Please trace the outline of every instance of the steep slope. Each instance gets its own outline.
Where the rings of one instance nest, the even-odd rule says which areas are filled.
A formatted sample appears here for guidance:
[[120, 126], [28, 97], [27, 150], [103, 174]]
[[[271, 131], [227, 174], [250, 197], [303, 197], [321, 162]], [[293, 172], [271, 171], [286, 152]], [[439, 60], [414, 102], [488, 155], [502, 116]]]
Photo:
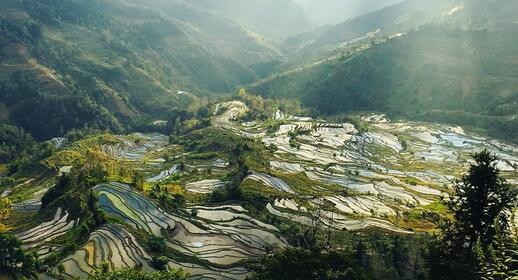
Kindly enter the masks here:
[[228, 5], [223, 2], [216, 4], [205, 4], [195, 1], [175, 0], [171, 1], [167, 0], [153, 0], [149, 1], [135, 0], [130, 0], [131, 3], [148, 8], [165, 18], [174, 22], [195, 42], [212, 53], [216, 55], [232, 58], [248, 66], [252, 66], [256, 64], [267, 63], [273, 60], [280, 59], [280, 54], [271, 47], [269, 42], [262, 37], [247, 29], [239, 20], [221, 13], [221, 7]]
[[[170, 144], [165, 134], [99, 135], [68, 143], [52, 152], [38, 163], [40, 168], [31, 172], [20, 172], [0, 186], [0, 193], [15, 202], [12, 216], [4, 223], [23, 241], [24, 248], [33, 248], [37, 256], [51, 267], [63, 264], [64, 272], [59, 278], [43, 271], [39, 279], [84, 279], [96, 270], [103, 268], [110, 270], [139, 266], [145, 271], [153, 270], [153, 257], [167, 256], [169, 268], [184, 268], [195, 279], [245, 279], [248, 275], [246, 262], [275, 250], [297, 245], [297, 241], [286, 228], [297, 227], [336, 230], [333, 234], [356, 240], [360, 234], [370, 237], [371, 233], [403, 237], [433, 231], [437, 215], [446, 215], [446, 209], [439, 201], [450, 189], [455, 180], [469, 168], [471, 152], [486, 149], [499, 156], [497, 163], [501, 175], [512, 184], [518, 182], [518, 147], [466, 132], [461, 127], [419, 122], [392, 122], [381, 115], [362, 115], [351, 118], [357, 124], [291, 115], [278, 111], [269, 117], [258, 119], [251, 112], [276, 110], [274, 106], [266, 107], [243, 93], [242, 99], [216, 104], [207, 120], [209, 126], [178, 137], [175, 144]], [[153, 237], [164, 237], [163, 250], [157, 251], [152, 244]], [[137, 170], [144, 182], [128, 185]], [[76, 177], [79, 172], [90, 172], [84, 177]], [[236, 186], [240, 190], [237, 195], [230, 192]], [[97, 183], [91, 174], [100, 174]], [[58, 172], [67, 175], [58, 179]]]
[[294, 55], [306, 56], [312, 53], [331, 50], [347, 42], [363, 36], [367, 33], [378, 31], [380, 36], [388, 36], [399, 33], [403, 33], [419, 26], [448, 15], [451, 10], [457, 6], [459, 1], [455, 0], [440, 0], [436, 1], [414, 0], [408, 0], [401, 3], [361, 16], [346, 21], [336, 25], [322, 27], [313, 31], [290, 38], [286, 40], [284, 47], [287, 53]]
[[193, 95], [175, 94], [181, 91], [197, 93], [225, 92], [232, 91], [236, 85], [252, 82], [256, 77], [253, 64], [266, 65], [279, 56], [275, 51], [262, 45], [244, 29], [229, 21], [182, 2], [172, 1], [168, 7], [164, 7], [162, 1], [146, 2], [136, 0], [66, 1], [33, 0], [29, 1], [2, 1], [0, 10], [1, 30], [0, 49], [3, 62], [0, 66], [1, 87], [0, 106], [3, 110], [0, 118], [23, 127], [40, 140], [61, 135], [70, 129], [89, 127], [119, 131], [134, 125], [144, 118], [160, 118], [176, 107], [188, 108], [197, 97]]
[[253, 87], [252, 91], [265, 96], [285, 96], [302, 100], [305, 105], [314, 107], [322, 112], [330, 114], [362, 110], [384, 111], [396, 116], [448, 122], [484, 128], [494, 135], [515, 141], [518, 129], [518, 97], [516, 77], [518, 68], [516, 57], [517, 36], [516, 21], [516, 4], [511, 1], [498, 1], [499, 6], [489, 5], [487, 1], [463, 2], [448, 17], [401, 36], [371, 44], [365, 44], [365, 49], [347, 56], [337, 56], [317, 64], [280, 75]]

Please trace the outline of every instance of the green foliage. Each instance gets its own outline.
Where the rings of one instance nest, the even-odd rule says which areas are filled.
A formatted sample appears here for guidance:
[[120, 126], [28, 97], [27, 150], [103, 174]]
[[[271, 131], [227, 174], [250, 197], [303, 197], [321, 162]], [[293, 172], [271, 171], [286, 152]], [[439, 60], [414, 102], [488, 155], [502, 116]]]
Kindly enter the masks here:
[[206, 127], [210, 125], [210, 121], [208, 119], [210, 111], [206, 107], [202, 107], [198, 109], [197, 114], [195, 114], [186, 110], [171, 110], [167, 117], [167, 125], [164, 132], [167, 134], [171, 134], [177, 136], [186, 134], [192, 131], [200, 129]]
[[430, 269], [430, 276], [434, 279], [479, 279], [482, 264], [480, 259], [491, 259], [492, 251], [502, 249], [493, 247], [497, 238], [508, 235], [509, 225], [509, 216], [516, 202], [516, 195], [501, 176], [499, 171], [496, 167], [497, 158], [486, 150], [473, 155], [475, 162], [470, 168], [469, 172], [460, 179], [454, 186], [454, 192], [445, 203], [453, 215], [452, 220], [442, 221], [439, 225], [442, 231], [441, 235], [430, 242], [426, 252], [427, 263]]
[[143, 174], [140, 172], [138, 171], [134, 173], [133, 176], [132, 180], [133, 186], [136, 190], [142, 191], [144, 190], [145, 178]]
[[230, 152], [230, 162], [235, 165], [237, 165], [237, 169], [232, 173], [228, 175], [229, 181], [225, 187], [216, 190], [212, 193], [211, 200], [213, 202], [238, 201], [242, 199], [243, 197], [241, 189], [241, 184], [246, 177], [250, 174], [248, 167], [245, 163], [244, 156], [245, 151], [249, 151], [251, 149], [246, 145], [236, 145]]
[[294, 148], [299, 149], [301, 145], [297, 142], [296, 138], [298, 133], [298, 131], [294, 131], [292, 132], [291, 132], [287, 135], [290, 137], [289, 140], [289, 145]]
[[189, 151], [205, 155], [214, 156], [220, 153], [229, 153], [234, 150], [237, 145], [241, 145], [243, 146], [247, 143], [244, 139], [237, 136], [235, 134], [218, 129], [210, 127], [194, 131], [178, 138], [178, 144], [179, 144]]
[[104, 272], [100, 271], [95, 273], [87, 279], [90, 280], [183, 280], [187, 279], [188, 276], [189, 275], [181, 270], [168, 270], [164, 271], [154, 272], [147, 273], [133, 269], [123, 269], [118, 271], [110, 272]]
[[26, 133], [23, 129], [15, 126], [0, 124], [0, 163], [8, 163], [8, 171], [9, 175], [13, 175], [18, 172], [29, 169], [37, 166], [39, 161], [49, 156], [54, 152], [55, 148], [53, 144], [49, 142], [41, 143], [37, 143], [30, 134]]
[[0, 221], [4, 220], [9, 214], [11, 210], [12, 202], [9, 197], [2, 197], [4, 198], [0, 198]]
[[21, 247], [22, 243], [14, 235], [8, 234], [0, 234], [0, 271], [5, 271], [11, 273], [28, 273], [33, 269], [35, 264], [35, 260], [34, 256], [26, 254]]
[[34, 140], [31, 135], [26, 133], [23, 129], [13, 126], [2, 124], [0, 124], [0, 163], [6, 163], [18, 158], [26, 157], [34, 151], [36, 144]]
[[516, 203], [516, 192], [512, 190], [510, 185], [500, 176], [500, 172], [496, 166], [498, 158], [486, 150], [479, 153], [474, 154], [473, 157], [476, 163], [471, 166], [469, 172], [460, 179], [454, 186], [454, 194], [446, 203], [450, 211], [454, 212], [453, 237], [459, 242], [467, 242], [469, 249], [473, 250], [477, 242], [480, 242], [482, 246], [487, 247], [493, 242], [496, 235], [496, 228], [494, 225], [496, 222], [501, 230], [506, 231], [509, 229], [509, 216]]
[[21, 43], [34, 43], [38, 41], [41, 37], [41, 26], [37, 22], [33, 21], [26, 21], [22, 23], [15, 22], [6, 18], [2, 17], [0, 19], [0, 38], [3, 38], [5, 40], [10, 40]]
[[58, 178], [56, 183], [42, 198], [42, 207], [45, 207], [64, 195], [73, 191], [90, 191], [95, 185], [106, 182], [108, 174], [100, 165], [96, 164], [92, 166], [85, 165], [83, 168], [75, 170]]
[[343, 251], [322, 251], [316, 250], [312, 251], [302, 249], [290, 248], [279, 252], [265, 256], [261, 261], [251, 266], [252, 274], [249, 280], [303, 280], [312, 279], [316, 280], [361, 279], [372, 279], [367, 272], [363, 270], [353, 256]]
[[[263, 121], [267, 121], [279, 110], [285, 113], [296, 115], [307, 115], [310, 111], [301, 107], [300, 102], [294, 99], [288, 99], [283, 96], [279, 99], [269, 98], [265, 98], [248, 93], [243, 87], [233, 99], [241, 101], [245, 103], [249, 110], [240, 120], [243, 121], [255, 121], [259, 120]], [[267, 126], [273, 126], [268, 129], [269, 132], [279, 125], [277, 120]]]
[[196, 115], [198, 118], [203, 119], [210, 117], [210, 113], [211, 113], [209, 108], [205, 106], [202, 106], [197, 110]]
[[506, 238], [498, 238], [494, 243], [491, 249], [489, 256], [482, 259], [483, 262], [481, 272], [483, 280], [506, 280], [518, 278], [518, 240]]
[[65, 268], [63, 264], [61, 263], [59, 263], [56, 267], [56, 268], [58, 272], [60, 276], [61, 275], [65, 272]]
[[165, 252], [166, 248], [166, 246], [165, 239], [162, 237], [154, 236], [150, 236], [147, 242], [148, 246], [151, 251], [152, 252], [157, 253], [161, 253]]
[[38, 86], [39, 82], [38, 77], [30, 72], [16, 72], [7, 80], [0, 80], [0, 98], [10, 107], [16, 108], [11, 112], [10, 117], [14, 123], [28, 131], [39, 140], [47, 140], [53, 137], [64, 135], [66, 131], [85, 127], [85, 123], [90, 126], [117, 131], [121, 130], [120, 124], [104, 110], [95, 104], [95, 102], [88, 97], [86, 93], [76, 89], [64, 88], [65, 94], [58, 94], [63, 91], [58, 91], [54, 93], [44, 91]]
[[374, 279], [401, 279], [408, 280], [427, 279], [426, 267], [421, 253], [422, 245], [425, 239], [421, 237], [399, 236], [394, 236], [384, 237], [379, 234], [373, 233], [365, 240], [360, 240], [354, 245], [353, 249], [356, 259], [366, 271], [370, 272]]
[[250, 88], [250, 91], [267, 97], [288, 98], [297, 98], [303, 105], [314, 108], [325, 114], [364, 111], [380, 111], [389, 113], [391, 116], [450, 123], [483, 128], [493, 135], [513, 141], [518, 140], [517, 119], [513, 117], [517, 109], [516, 105], [517, 95], [515, 89], [517, 85], [513, 77], [517, 74], [517, 67], [512, 63], [518, 42], [516, 30], [511, 28], [492, 32], [480, 30], [458, 30], [445, 25], [427, 25], [400, 38], [393, 39], [364, 51], [344, 61], [331, 61], [271, 79]]
[[157, 199], [161, 206], [167, 209], [176, 210], [184, 206], [186, 201], [185, 202], [185, 197], [181, 194], [171, 194], [168, 192], [161, 189], [160, 185], [155, 185], [151, 190], [149, 194], [150, 197]]
[[158, 257], [154, 257], [151, 262], [151, 266], [156, 269], [160, 271], [163, 271], [167, 269], [167, 265], [169, 261], [170, 260], [166, 257], [164, 256], [160, 256]]

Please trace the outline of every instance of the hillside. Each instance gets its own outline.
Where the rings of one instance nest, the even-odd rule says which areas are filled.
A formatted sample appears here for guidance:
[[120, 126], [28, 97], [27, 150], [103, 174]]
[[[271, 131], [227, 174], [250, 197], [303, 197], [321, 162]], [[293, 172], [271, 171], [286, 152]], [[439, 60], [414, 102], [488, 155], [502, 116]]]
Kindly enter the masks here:
[[38, 279], [49, 280], [323, 280], [509, 280], [518, 277], [518, 27], [518, 0], [57, 0], [0, 0], [0, 280]]
[[350, 41], [361, 37], [370, 32], [376, 32], [380, 36], [388, 36], [409, 31], [427, 23], [447, 17], [450, 11], [460, 5], [461, 1], [453, 0], [426, 1], [422, 0], [406, 0], [406, 1], [363, 15], [348, 20], [334, 25], [325, 26], [306, 33], [295, 36], [286, 40], [283, 46], [287, 53], [295, 57], [300, 56], [305, 56], [332, 50]]
[[[241, 94], [241, 99], [213, 105], [206, 127], [183, 134], [173, 134], [174, 144], [170, 144], [166, 135], [136, 133], [128, 135], [96, 135], [55, 147], [39, 161], [27, 166], [2, 182], [0, 193], [13, 200], [13, 208], [10, 215], [0, 221], [23, 242], [23, 249], [31, 251], [52, 267], [63, 267], [59, 273], [53, 269], [37, 271], [39, 279], [84, 279], [103, 267], [109, 270], [138, 266], [144, 271], [156, 271], [156, 257], [166, 257], [165, 267], [185, 269], [195, 279], [243, 280], [249, 275], [250, 262], [274, 250], [298, 246], [295, 236], [313, 228], [315, 223], [323, 230], [335, 231], [341, 246], [350, 246], [359, 242], [380, 244], [384, 249], [374, 248], [368, 253], [373, 259], [383, 255], [397, 256], [407, 265], [411, 260], [411, 253], [403, 250], [387, 253], [385, 248], [402, 239], [420, 249], [411, 241], [434, 231], [434, 220], [446, 211], [439, 198], [451, 189], [454, 179], [469, 167], [472, 150], [487, 149], [501, 157], [497, 164], [503, 177], [515, 184], [517, 179], [518, 147], [465, 132], [462, 128], [439, 124], [415, 122], [392, 122], [381, 115], [354, 116], [350, 121], [333, 121], [292, 115], [279, 111], [265, 118], [254, 118], [254, 112], [266, 114], [276, 106], [261, 107], [256, 98]], [[362, 265], [374, 274], [397, 266], [389, 259]], [[391, 279], [405, 279], [404, 272], [392, 274]], [[423, 274], [423, 265], [415, 266], [415, 270]]]
[[[516, 141], [517, 122], [516, 107], [518, 97], [516, 80], [517, 70], [515, 18], [508, 10], [517, 8], [511, 5], [497, 8], [477, 4], [476, 6], [465, 6], [450, 17], [441, 19], [408, 33], [389, 38], [376, 36], [364, 41], [357, 51], [341, 52], [327, 60], [278, 75], [251, 87], [251, 91], [263, 96], [274, 97], [284, 96], [301, 100], [304, 105], [316, 108], [323, 113], [331, 114], [355, 111], [384, 111], [393, 116], [447, 122], [483, 128], [493, 135]], [[481, 14], [491, 14], [491, 17], [482, 17]]]
[[163, 118], [172, 108], [188, 106], [195, 109], [201, 103], [196, 95], [176, 94], [181, 91], [197, 94], [219, 93], [233, 91], [236, 85], [254, 81], [259, 73], [266, 71], [264, 66], [278, 59], [279, 55], [272, 49], [262, 44], [251, 34], [234, 23], [183, 2], [168, 2], [166, 6], [160, 1], [152, 2], [107, 0], [103, 1], [58, 1], [33, 0], [29, 1], [3, 1], [0, 14], [1, 25], [0, 54], [3, 58], [0, 67], [2, 118], [24, 128], [40, 140], [62, 135], [71, 129], [87, 127], [120, 131], [133, 126], [146, 119]]

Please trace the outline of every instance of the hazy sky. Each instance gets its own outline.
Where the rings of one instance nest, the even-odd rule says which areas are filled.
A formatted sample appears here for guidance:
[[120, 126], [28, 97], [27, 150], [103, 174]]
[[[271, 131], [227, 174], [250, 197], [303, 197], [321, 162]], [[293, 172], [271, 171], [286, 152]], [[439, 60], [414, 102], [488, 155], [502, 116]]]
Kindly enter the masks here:
[[330, 24], [342, 22], [348, 19], [380, 9], [403, 1], [404, 0], [293, 0], [304, 8], [306, 14], [315, 24], [320, 25]]

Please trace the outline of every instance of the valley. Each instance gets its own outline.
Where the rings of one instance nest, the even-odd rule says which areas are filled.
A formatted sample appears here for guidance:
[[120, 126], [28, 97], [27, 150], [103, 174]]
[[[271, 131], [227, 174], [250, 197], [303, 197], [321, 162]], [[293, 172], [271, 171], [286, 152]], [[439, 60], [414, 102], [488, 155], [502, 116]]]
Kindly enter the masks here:
[[[468, 168], [471, 153], [485, 148], [501, 158], [497, 164], [505, 178], [514, 185], [518, 180], [518, 147], [500, 141], [471, 134], [458, 127], [430, 123], [389, 121], [384, 115], [358, 115], [349, 122], [330, 122], [323, 119], [295, 116], [279, 111], [266, 120], [244, 119], [251, 110], [242, 100], [216, 104], [210, 118], [211, 125], [183, 136], [177, 144], [171, 144], [166, 136], [158, 134], [104, 135], [89, 137], [74, 143], [66, 142], [41, 163], [48, 171], [26, 177], [18, 174], [16, 181], [21, 182], [1, 191], [13, 198], [14, 205], [8, 225], [27, 249], [34, 249], [40, 259], [53, 258], [64, 268], [63, 274], [41, 273], [41, 279], [65, 279], [84, 278], [106, 264], [110, 270], [137, 266], [146, 271], [153, 271], [151, 264], [154, 254], [147, 245], [148, 235], [164, 238], [167, 253], [171, 258], [167, 264], [170, 268], [183, 268], [194, 279], [243, 279], [248, 275], [245, 263], [269, 252], [290, 246], [286, 230], [291, 223], [303, 227], [312, 227], [318, 223], [338, 231], [362, 232], [381, 231], [393, 235], [419, 235], [434, 232], [433, 215], [445, 215], [439, 199], [451, 191], [454, 180]], [[107, 172], [109, 182], [92, 187], [91, 194], [99, 210], [106, 218], [105, 224], [92, 232], [73, 250], [62, 245], [64, 240], [73, 236], [85, 221], [84, 217], [51, 203], [42, 210], [48, 218], [38, 212], [42, 195], [49, 188], [55, 188], [57, 174], [69, 173], [86, 165], [97, 165]], [[245, 165], [247, 170], [240, 185], [243, 199], [233, 204], [215, 202], [214, 193], [230, 188], [233, 172]], [[204, 150], [204, 145], [224, 147], [239, 143], [246, 145], [243, 162], [237, 166], [231, 154], [218, 149]], [[163, 194], [185, 199], [185, 203], [164, 202]], [[36, 208], [20, 209], [16, 205], [34, 202]], [[135, 169], [143, 175], [140, 181], [130, 178]], [[21, 215], [34, 218], [21, 221], [16, 218]], [[246, 197], [253, 197], [254, 204], [248, 203]]]
[[518, 1], [508, 0], [141, 0], [0, 0], [0, 280], [36, 279], [141, 280], [453, 280], [514, 280], [518, 275], [518, 49]]

